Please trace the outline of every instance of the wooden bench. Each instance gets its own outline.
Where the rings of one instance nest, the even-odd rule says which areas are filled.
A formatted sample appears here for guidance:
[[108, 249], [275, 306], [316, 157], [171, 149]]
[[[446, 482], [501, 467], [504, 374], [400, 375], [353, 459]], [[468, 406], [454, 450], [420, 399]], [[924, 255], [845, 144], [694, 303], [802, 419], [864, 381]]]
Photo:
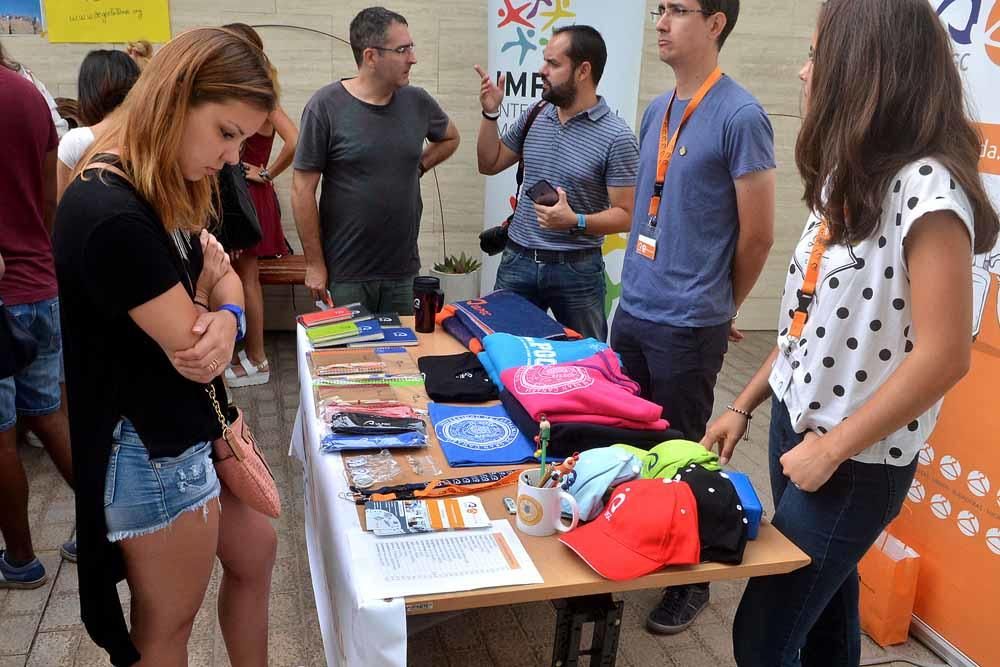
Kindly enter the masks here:
[[259, 277], [262, 285], [303, 285], [305, 278], [305, 259], [303, 254], [293, 254], [277, 258], [263, 259], [259, 260]]

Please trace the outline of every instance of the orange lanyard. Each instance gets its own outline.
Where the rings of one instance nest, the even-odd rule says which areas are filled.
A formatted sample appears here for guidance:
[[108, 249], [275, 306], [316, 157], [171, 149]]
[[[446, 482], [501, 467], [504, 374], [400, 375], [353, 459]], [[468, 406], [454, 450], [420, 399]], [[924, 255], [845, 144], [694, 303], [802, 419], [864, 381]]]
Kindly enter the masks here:
[[650, 201], [649, 212], [649, 226], [655, 227], [665, 181], [673, 153], [681, 131], [690, 117], [700, 104], [708, 93], [723, 76], [721, 69], [717, 67], [704, 82], [689, 103], [672, 137], [668, 141], [669, 121], [673, 104], [676, 98], [676, 89], [672, 96], [664, 116], [659, 140], [657, 174], [653, 194]]
[[802, 288], [797, 292], [798, 306], [794, 312], [793, 319], [789, 330], [788, 337], [794, 339], [800, 338], [808, 318], [808, 310], [812, 303], [819, 277], [819, 270], [823, 255], [828, 245], [829, 235], [827, 222], [824, 218], [814, 240], [812, 249], [804, 277]]

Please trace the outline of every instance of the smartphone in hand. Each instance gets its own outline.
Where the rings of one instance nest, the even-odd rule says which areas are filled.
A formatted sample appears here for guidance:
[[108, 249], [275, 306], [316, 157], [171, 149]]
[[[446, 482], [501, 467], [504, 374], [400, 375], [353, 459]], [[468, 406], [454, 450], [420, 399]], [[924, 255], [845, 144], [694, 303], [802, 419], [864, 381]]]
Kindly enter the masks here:
[[541, 179], [528, 189], [527, 194], [530, 199], [535, 203], [544, 206], [553, 206], [558, 203], [559, 199], [558, 191], [545, 179]]

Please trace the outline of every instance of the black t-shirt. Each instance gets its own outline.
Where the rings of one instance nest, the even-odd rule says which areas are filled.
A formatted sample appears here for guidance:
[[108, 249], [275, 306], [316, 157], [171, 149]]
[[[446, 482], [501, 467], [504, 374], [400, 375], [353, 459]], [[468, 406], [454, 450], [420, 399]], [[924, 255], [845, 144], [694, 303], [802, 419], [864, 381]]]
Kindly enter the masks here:
[[[200, 244], [194, 238], [185, 261], [153, 209], [123, 179], [111, 173], [88, 171], [88, 180], [75, 179], [66, 190], [57, 212], [53, 244], [60, 293], [61, 319], [77, 509], [81, 616], [92, 638], [109, 652], [114, 665], [136, 662], [138, 654], [130, 641], [114, 585], [124, 577], [120, 551], [106, 540], [107, 529], [104, 519], [104, 484], [114, 425], [122, 417], [130, 418], [152, 458], [176, 456], [198, 442], [218, 438], [222, 432], [204, 386], [185, 379], [173, 368], [164, 350], [127, 315], [129, 310], [166, 292], [180, 282], [190, 293], [203, 264]], [[220, 402], [227, 400], [222, 382], [215, 382]]]

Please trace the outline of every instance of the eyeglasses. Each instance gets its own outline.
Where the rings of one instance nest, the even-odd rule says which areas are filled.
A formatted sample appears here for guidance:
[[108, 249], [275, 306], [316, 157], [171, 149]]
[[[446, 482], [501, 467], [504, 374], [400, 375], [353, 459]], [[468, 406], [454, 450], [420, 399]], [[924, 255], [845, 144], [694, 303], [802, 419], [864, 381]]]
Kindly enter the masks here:
[[658, 24], [664, 15], [673, 20], [691, 14], [700, 14], [706, 16], [710, 16], [714, 13], [707, 10], [699, 9], [689, 9], [676, 4], [670, 4], [666, 5], [661, 5], [654, 11], [650, 13], [652, 22], [654, 26]]
[[379, 51], [395, 53], [401, 55], [409, 54], [413, 52], [415, 48], [415, 44], [413, 42], [408, 44], [393, 48], [374, 46], [369, 47]]

